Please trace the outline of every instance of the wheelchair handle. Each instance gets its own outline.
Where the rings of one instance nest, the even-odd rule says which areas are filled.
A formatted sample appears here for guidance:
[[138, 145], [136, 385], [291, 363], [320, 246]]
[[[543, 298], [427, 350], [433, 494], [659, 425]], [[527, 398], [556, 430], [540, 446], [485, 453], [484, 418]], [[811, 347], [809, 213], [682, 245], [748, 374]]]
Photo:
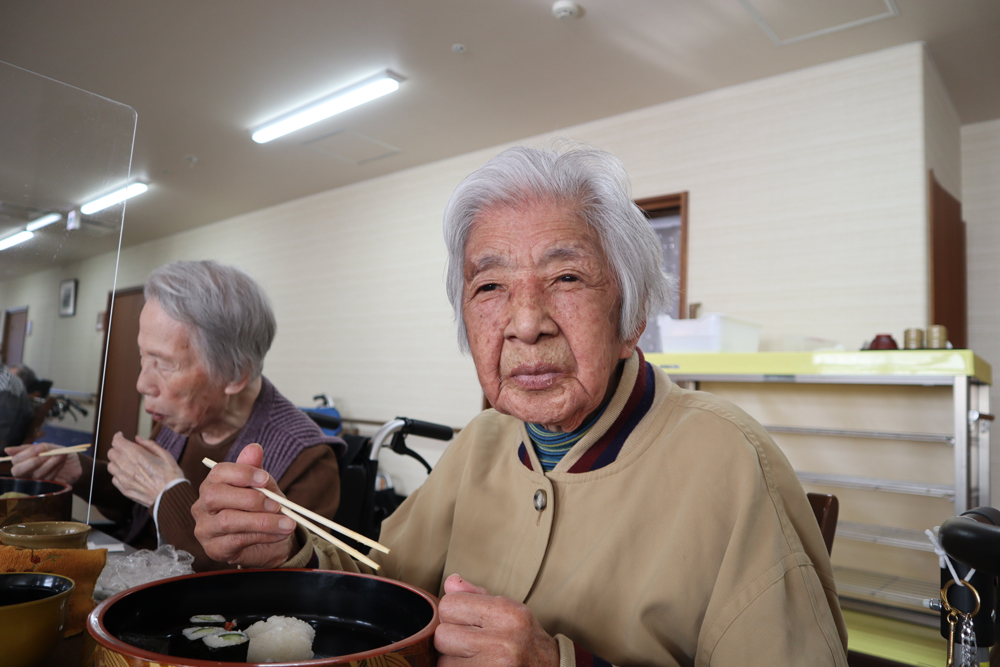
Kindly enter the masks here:
[[939, 534], [942, 547], [954, 559], [972, 568], [993, 574], [1000, 574], [1000, 512], [993, 508], [984, 507], [971, 510], [958, 517], [949, 518], [941, 524]]
[[454, 431], [451, 427], [402, 417], [398, 417], [381, 426], [372, 437], [371, 460], [377, 460], [381, 448], [388, 445], [394, 434], [401, 431], [404, 435], [411, 434], [446, 441], [453, 437]]
[[444, 441], [451, 440], [455, 432], [451, 427], [443, 425], [400, 417], [406, 424], [403, 429], [403, 434], [411, 434], [423, 437]]

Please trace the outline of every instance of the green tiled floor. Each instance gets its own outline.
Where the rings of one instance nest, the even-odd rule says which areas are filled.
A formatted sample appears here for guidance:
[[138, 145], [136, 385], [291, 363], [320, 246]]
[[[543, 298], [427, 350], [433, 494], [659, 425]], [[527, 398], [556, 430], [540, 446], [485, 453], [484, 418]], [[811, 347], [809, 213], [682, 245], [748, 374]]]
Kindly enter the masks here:
[[945, 667], [947, 644], [936, 629], [849, 610], [843, 611], [848, 630], [848, 642], [851, 650], [920, 667]]

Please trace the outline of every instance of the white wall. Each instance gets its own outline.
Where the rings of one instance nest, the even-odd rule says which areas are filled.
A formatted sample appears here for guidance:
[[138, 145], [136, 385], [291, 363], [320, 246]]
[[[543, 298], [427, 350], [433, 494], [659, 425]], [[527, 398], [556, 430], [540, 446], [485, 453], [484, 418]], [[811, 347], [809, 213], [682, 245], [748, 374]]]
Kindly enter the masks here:
[[1000, 366], [1000, 119], [965, 126], [961, 128], [963, 218], [967, 223], [967, 246], [969, 306], [969, 345], [996, 368]]
[[854, 349], [878, 332], [888, 331], [901, 338], [903, 329], [926, 322], [926, 215], [924, 163], [922, 45], [914, 44], [717, 91], [570, 130], [572, 134], [615, 152], [626, 162], [638, 197], [690, 190], [689, 302], [703, 302], [703, 311], [722, 311], [763, 323], [763, 349], [779, 349], [784, 335], [801, 334], [834, 339]]
[[925, 51], [924, 62], [924, 100], [926, 153], [925, 162], [925, 172], [933, 170], [936, 181], [958, 200], [962, 199], [961, 127], [960, 119], [946, 90], [936, 66]]
[[[997, 369], [1000, 362], [1000, 119], [961, 127], [963, 219], [967, 222], [967, 257], [969, 324], [969, 346]], [[1000, 438], [994, 437], [992, 443], [992, 502], [995, 507], [1000, 500]], [[994, 406], [997, 399], [994, 391]]]
[[[954, 179], [958, 137], [940, 131], [941, 90], [924, 91], [937, 85], [921, 44], [913, 44], [716, 91], [554, 132], [616, 153], [631, 173], [636, 198], [690, 191], [689, 301], [701, 301], [706, 311], [721, 311], [763, 323], [764, 348], [779, 348], [785, 335], [804, 334], [837, 340], [854, 349], [877, 333], [889, 331], [901, 339], [903, 329], [925, 324], [927, 316], [926, 170], [931, 162]], [[148, 271], [169, 260], [212, 258], [242, 266], [263, 283], [275, 305], [280, 330], [264, 371], [293, 401], [308, 405], [313, 394], [328, 391], [347, 416], [380, 420], [402, 415], [462, 426], [480, 409], [481, 394], [471, 361], [458, 353], [451, 313], [443, 288], [444, 259], [439, 222], [448, 196], [462, 178], [506, 146], [499, 146], [326, 192], [123, 250], [118, 285], [140, 285]], [[547, 136], [518, 143], [544, 144]]]
[[[25, 341], [23, 363], [31, 367], [39, 377], [54, 380], [53, 388], [97, 394], [100, 377], [101, 351], [105, 334], [96, 327], [98, 314], [107, 309], [108, 296], [114, 281], [115, 257], [112, 253], [36, 273], [20, 279], [0, 282], [0, 311], [27, 305], [31, 331]], [[59, 317], [59, 287], [61, 280], [78, 279], [76, 315], [71, 317]], [[90, 415], [77, 421], [70, 418], [58, 425], [78, 430], [92, 432], [94, 413], [90, 409]]]

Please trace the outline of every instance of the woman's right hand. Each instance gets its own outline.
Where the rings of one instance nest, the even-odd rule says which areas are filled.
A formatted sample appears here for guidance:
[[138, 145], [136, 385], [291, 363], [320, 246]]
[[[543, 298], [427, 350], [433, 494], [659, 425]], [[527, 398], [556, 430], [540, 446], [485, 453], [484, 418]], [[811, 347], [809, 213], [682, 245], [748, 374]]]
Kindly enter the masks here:
[[8, 455], [13, 455], [11, 475], [18, 478], [50, 480], [62, 482], [71, 485], [75, 484], [82, 476], [83, 470], [79, 455], [74, 453], [58, 456], [39, 457], [42, 452], [61, 448], [55, 445], [46, 443], [6, 447], [4, 452]]
[[283, 496], [274, 479], [262, 469], [263, 451], [258, 444], [250, 444], [243, 449], [235, 463], [219, 463], [210, 472], [200, 488], [198, 501], [192, 506], [191, 512], [196, 522], [195, 534], [208, 556], [214, 560], [247, 567], [278, 567], [294, 555], [297, 548], [295, 537], [295, 522], [281, 513], [279, 504], [255, 489], [262, 487]]

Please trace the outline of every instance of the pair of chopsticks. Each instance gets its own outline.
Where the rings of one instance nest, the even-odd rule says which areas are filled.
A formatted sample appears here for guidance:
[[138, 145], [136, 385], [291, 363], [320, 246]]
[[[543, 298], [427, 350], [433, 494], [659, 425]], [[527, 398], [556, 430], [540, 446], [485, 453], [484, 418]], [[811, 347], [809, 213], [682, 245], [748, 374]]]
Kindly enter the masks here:
[[[390, 550], [376, 541], [345, 527], [264, 488], [257, 488], [261, 493], [282, 505], [281, 512], [307, 529], [325, 539], [350, 555], [357, 560], [366, 564], [376, 570], [380, 569], [379, 564], [335, 537], [312, 522], [295, 513], [297, 512], [359, 542], [384, 553], [389, 554]], [[212, 468], [218, 463], [208, 458], [204, 458], [203, 462], [208, 468]]]
[[[44, 457], [66, 455], [74, 453], [81, 453], [93, 446], [89, 443], [67, 447], [63, 447], [43, 452], [37, 456]], [[7, 456], [3, 457], [0, 457], [0, 462], [5, 462], [13, 460], [13, 456]]]

